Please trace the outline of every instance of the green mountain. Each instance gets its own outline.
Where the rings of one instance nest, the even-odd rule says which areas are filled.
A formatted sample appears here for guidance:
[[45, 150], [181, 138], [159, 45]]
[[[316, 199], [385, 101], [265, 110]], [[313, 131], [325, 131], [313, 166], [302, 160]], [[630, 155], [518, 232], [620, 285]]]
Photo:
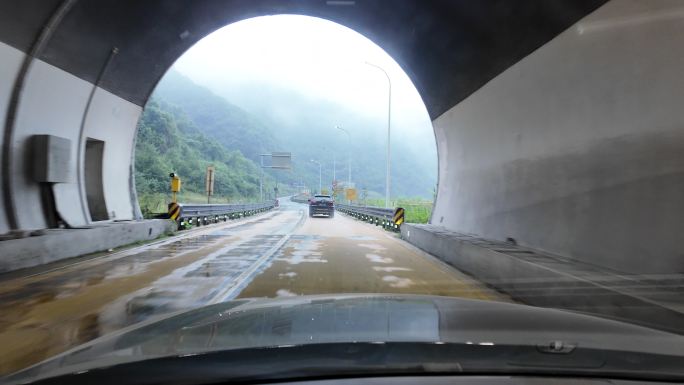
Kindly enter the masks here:
[[257, 162], [259, 161], [259, 154], [277, 151], [277, 145], [272, 129], [259, 120], [253, 115], [248, 113], [205, 88], [197, 85], [190, 80], [174, 70], [170, 70], [164, 77], [155, 90], [154, 96], [171, 104], [181, 107], [187, 116], [205, 136], [215, 140], [227, 149], [240, 151], [244, 156]]
[[253, 201], [258, 198], [260, 168], [251, 160], [246, 158], [237, 150], [231, 150], [203, 133], [192, 119], [182, 109], [154, 96], [146, 106], [138, 125], [135, 159], [136, 188], [143, 213], [147, 215], [157, 212], [163, 212], [169, 196], [169, 172], [175, 172], [181, 176], [183, 185], [179, 200], [183, 202], [205, 202], [205, 169], [210, 164], [215, 166], [214, 202]]

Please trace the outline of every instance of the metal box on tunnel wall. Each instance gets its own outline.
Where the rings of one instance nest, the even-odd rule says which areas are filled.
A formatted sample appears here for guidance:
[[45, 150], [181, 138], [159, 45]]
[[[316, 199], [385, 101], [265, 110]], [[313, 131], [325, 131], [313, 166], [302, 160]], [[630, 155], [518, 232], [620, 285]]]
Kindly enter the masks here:
[[66, 183], [73, 182], [73, 173], [71, 161], [71, 140], [64, 138], [51, 135], [34, 135], [32, 138], [32, 157], [33, 161], [32, 170], [34, 181], [42, 183]]

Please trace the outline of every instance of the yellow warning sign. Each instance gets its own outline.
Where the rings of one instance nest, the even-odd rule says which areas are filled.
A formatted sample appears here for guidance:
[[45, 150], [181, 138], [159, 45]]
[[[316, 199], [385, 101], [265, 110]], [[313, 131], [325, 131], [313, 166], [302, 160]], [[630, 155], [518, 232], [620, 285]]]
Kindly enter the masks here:
[[176, 193], [181, 191], [181, 180], [179, 176], [173, 173], [171, 175], [171, 191]]
[[400, 207], [398, 208], [396, 208], [396, 209], [393, 216], [393, 222], [397, 225], [401, 225], [404, 221], [404, 209]]
[[346, 200], [352, 201], [356, 201], [357, 199], [357, 192], [355, 188], [349, 188], [345, 190], [345, 194]]

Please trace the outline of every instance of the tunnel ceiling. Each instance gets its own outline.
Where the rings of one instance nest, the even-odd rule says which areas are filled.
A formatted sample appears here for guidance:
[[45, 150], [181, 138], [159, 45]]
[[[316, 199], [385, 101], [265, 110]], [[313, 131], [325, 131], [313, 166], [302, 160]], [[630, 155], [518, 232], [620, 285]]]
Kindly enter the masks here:
[[[300, 14], [324, 18], [354, 29], [385, 49], [406, 71], [418, 89], [433, 119], [468, 96], [504, 70], [548, 41], [605, 2], [600, 0], [360, 0], [354, 2], [315, 0], [231, 0], [71, 0], [71, 8], [54, 30], [39, 58], [90, 82], [97, 82], [103, 88], [138, 105], [144, 105], [156, 84], [175, 60], [200, 39], [225, 25], [250, 17], [278, 14]], [[53, 0], [13, 0], [0, 2], [0, 40], [28, 53], [41, 30], [62, 2]], [[104, 69], [113, 47], [119, 51]]]

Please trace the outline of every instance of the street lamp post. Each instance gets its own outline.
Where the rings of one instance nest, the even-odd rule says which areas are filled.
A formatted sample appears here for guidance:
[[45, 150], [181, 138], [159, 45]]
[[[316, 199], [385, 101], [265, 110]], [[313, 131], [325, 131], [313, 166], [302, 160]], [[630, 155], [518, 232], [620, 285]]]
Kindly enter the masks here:
[[389, 208], [390, 202], [390, 172], [391, 168], [390, 151], [390, 138], [391, 116], [391, 99], [392, 91], [391, 80], [387, 72], [381, 67], [377, 65], [367, 62], [364, 63], [378, 69], [382, 71], [386, 77], [388, 82], [388, 105], [387, 128], [387, 134], [386, 165], [386, 181], [385, 204], [385, 208]]
[[351, 186], [351, 136], [349, 132], [345, 129], [340, 126], [336, 126], [334, 127], [342, 131], [347, 134], [349, 143], [348, 148], [348, 188], [352, 187]]
[[322, 164], [319, 162], [313, 159], [311, 159], [311, 162], [319, 165], [319, 194], [322, 194]]

